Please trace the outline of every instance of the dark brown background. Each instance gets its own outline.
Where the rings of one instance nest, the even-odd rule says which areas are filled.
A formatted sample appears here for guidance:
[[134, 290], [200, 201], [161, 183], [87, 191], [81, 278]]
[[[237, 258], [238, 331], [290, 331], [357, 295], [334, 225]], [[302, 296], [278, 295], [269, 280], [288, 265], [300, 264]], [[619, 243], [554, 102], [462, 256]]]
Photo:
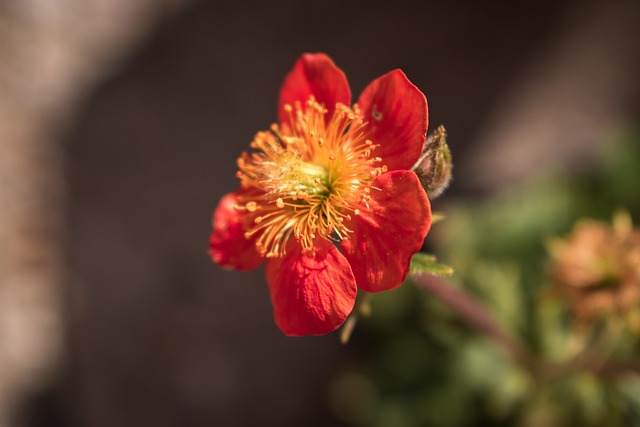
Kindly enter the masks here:
[[[637, 117], [638, 109], [638, 9], [629, 2], [596, 3], [543, 1], [482, 3], [478, 2], [267, 2], [199, 1], [165, 16], [134, 50], [108, 70], [74, 114], [62, 137], [65, 191], [63, 243], [66, 350], [58, 373], [20, 407], [17, 424], [29, 426], [341, 426], [330, 410], [331, 384], [349, 364], [366, 363], [366, 355], [358, 352], [358, 331], [351, 345], [342, 348], [335, 333], [326, 337], [284, 338], [272, 320], [270, 302], [262, 271], [239, 273], [222, 271], [206, 256], [211, 213], [220, 197], [235, 187], [235, 160], [257, 130], [266, 129], [275, 118], [278, 92], [283, 78], [301, 52], [326, 51], [349, 76], [354, 99], [373, 78], [399, 67], [428, 96], [431, 126], [446, 124], [455, 161], [455, 180], [448, 196], [435, 203], [441, 208], [458, 196], [484, 194], [550, 164], [573, 165], [587, 163], [615, 122]], [[529, 166], [513, 170], [509, 165], [524, 159]], [[583, 110], [592, 102], [600, 108]], [[571, 144], [574, 131], [582, 135]]]

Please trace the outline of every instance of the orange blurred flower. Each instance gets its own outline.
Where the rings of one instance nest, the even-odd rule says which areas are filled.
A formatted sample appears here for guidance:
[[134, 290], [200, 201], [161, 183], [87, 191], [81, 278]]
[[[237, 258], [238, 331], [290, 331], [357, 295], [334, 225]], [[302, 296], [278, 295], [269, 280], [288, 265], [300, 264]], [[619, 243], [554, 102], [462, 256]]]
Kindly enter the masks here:
[[633, 229], [628, 215], [618, 214], [614, 220], [613, 226], [594, 220], [582, 220], [575, 225], [571, 234], [564, 240], [558, 240], [552, 243], [551, 250], [553, 261], [551, 268], [551, 277], [560, 292], [568, 301], [577, 317], [583, 320], [591, 320], [615, 313], [622, 313], [638, 305], [640, 298], [640, 230]]

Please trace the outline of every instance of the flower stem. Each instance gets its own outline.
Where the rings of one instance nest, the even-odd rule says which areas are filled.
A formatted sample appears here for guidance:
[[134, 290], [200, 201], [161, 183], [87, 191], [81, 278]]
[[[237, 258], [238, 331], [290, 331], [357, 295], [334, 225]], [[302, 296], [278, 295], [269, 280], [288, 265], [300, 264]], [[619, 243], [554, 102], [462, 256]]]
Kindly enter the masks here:
[[493, 341], [504, 353], [522, 366], [534, 377], [538, 371], [537, 365], [532, 357], [522, 344], [506, 331], [501, 326], [484, 306], [471, 296], [442, 279], [429, 273], [415, 272], [410, 276], [413, 282], [421, 288], [437, 298], [464, 319], [473, 327]]

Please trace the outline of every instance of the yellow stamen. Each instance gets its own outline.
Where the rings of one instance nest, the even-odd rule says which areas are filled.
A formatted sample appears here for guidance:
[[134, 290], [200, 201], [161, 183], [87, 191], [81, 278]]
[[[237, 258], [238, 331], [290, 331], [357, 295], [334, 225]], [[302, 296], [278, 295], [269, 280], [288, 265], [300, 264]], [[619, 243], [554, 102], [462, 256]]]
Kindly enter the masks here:
[[249, 238], [256, 237], [256, 247], [262, 256], [269, 258], [283, 256], [288, 241], [292, 236], [302, 247], [303, 252], [313, 254], [315, 250], [314, 241], [318, 236], [333, 241], [347, 239], [352, 232], [344, 223], [351, 219], [351, 213], [358, 215], [365, 209], [369, 208], [371, 181], [386, 171], [381, 158], [370, 156], [377, 146], [371, 140], [365, 139], [365, 123], [356, 105], [353, 109], [338, 103], [330, 117], [327, 109], [312, 97], [306, 102], [283, 106], [289, 120], [280, 126], [273, 124], [268, 131], [258, 132], [250, 145], [254, 152], [242, 154], [238, 161], [239, 171], [237, 175], [245, 188], [253, 188], [259, 191], [241, 192], [237, 207], [255, 215], [248, 224], [245, 236]]

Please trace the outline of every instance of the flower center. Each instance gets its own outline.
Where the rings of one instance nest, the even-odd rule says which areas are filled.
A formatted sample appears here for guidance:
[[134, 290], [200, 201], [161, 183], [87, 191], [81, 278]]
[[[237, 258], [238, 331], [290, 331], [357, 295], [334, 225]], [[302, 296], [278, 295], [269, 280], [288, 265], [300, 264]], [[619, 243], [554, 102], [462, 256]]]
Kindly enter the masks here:
[[372, 179], [388, 170], [379, 157], [371, 157], [376, 145], [365, 137], [365, 123], [356, 104], [352, 109], [338, 102], [330, 118], [326, 108], [311, 97], [305, 104], [285, 105], [285, 109], [289, 114], [288, 122], [279, 126], [274, 123], [269, 131], [258, 132], [250, 145], [254, 152], [242, 154], [238, 161], [238, 174], [243, 186], [236, 209], [248, 211], [249, 224], [245, 224], [247, 239], [257, 235], [256, 248], [266, 258], [282, 256], [285, 252], [286, 243], [292, 237], [302, 245], [303, 252], [313, 254], [315, 238], [323, 238], [338, 242], [348, 238], [352, 231], [344, 224], [364, 209], [368, 210]]

